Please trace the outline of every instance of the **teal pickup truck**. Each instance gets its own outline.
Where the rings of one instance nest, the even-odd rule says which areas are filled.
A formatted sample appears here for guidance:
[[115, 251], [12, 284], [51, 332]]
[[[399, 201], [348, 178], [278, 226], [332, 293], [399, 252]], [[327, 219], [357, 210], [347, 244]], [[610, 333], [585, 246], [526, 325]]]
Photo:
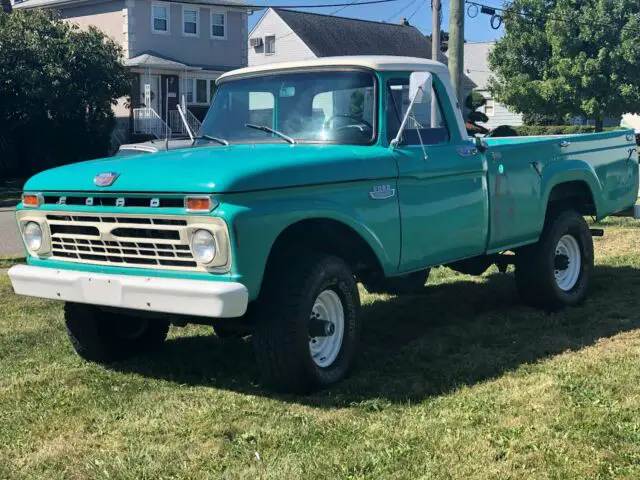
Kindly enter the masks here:
[[638, 193], [638, 160], [633, 132], [623, 130], [589, 135], [477, 139], [468, 138], [445, 65], [418, 58], [372, 56], [329, 58], [240, 69], [220, 76], [214, 100], [192, 148], [77, 163], [40, 173], [28, 181], [16, 215], [27, 253], [27, 265], [14, 266], [9, 272], [15, 293], [64, 301], [66, 326], [75, 350], [85, 359], [98, 362], [121, 360], [164, 343], [169, 324], [199, 323], [212, 325], [220, 336], [234, 334], [234, 330], [251, 333], [265, 384], [280, 390], [303, 392], [332, 385], [347, 375], [354, 363], [365, 318], [361, 318], [358, 282], [371, 292], [418, 293], [424, 288], [431, 267], [443, 265], [468, 274], [480, 274], [492, 265], [515, 265], [515, 281], [524, 302], [549, 310], [577, 304], [586, 297], [594, 260], [592, 236], [602, 230], [590, 229], [583, 217], [603, 218], [633, 208]]

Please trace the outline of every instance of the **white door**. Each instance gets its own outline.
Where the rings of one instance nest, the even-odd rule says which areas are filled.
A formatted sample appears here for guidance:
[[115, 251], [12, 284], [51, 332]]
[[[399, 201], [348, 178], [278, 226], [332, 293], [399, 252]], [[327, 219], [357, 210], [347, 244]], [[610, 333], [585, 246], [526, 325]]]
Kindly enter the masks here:
[[147, 106], [153, 108], [156, 113], [160, 114], [160, 99], [161, 95], [160, 82], [160, 75], [141, 75], [142, 83], [140, 91], [141, 98], [140, 99], [141, 105]]

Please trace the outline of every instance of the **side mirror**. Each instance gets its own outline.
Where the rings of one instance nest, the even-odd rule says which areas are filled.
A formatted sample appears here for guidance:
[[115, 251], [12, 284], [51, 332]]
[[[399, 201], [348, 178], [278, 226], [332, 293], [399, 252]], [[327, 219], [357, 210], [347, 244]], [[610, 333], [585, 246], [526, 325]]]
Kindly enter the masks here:
[[430, 99], [432, 88], [432, 74], [428, 72], [414, 72], [410, 74], [409, 85], [409, 98], [412, 103], [422, 103], [425, 95]]
[[[409, 80], [409, 97], [410, 103], [401, 124], [396, 136], [391, 142], [391, 148], [396, 148], [400, 143], [409, 118], [412, 116], [415, 105], [425, 103], [431, 103], [432, 93], [432, 74], [428, 72], [411, 72]], [[427, 158], [427, 154], [421, 139], [420, 139], [425, 161]]]

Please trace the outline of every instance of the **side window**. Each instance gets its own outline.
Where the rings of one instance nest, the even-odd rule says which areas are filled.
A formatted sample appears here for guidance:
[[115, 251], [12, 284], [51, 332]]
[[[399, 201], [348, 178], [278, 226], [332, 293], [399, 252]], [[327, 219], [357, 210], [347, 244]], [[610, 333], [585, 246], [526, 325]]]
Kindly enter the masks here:
[[[414, 104], [412, 114], [405, 128], [403, 136], [403, 142], [408, 145], [420, 145], [420, 138], [425, 145], [434, 145], [448, 142], [450, 135], [441, 109], [436, 92], [434, 88], [430, 97], [426, 96], [423, 102]], [[408, 78], [390, 79], [387, 83], [387, 136], [389, 141], [395, 138], [410, 104], [409, 91], [409, 82]]]

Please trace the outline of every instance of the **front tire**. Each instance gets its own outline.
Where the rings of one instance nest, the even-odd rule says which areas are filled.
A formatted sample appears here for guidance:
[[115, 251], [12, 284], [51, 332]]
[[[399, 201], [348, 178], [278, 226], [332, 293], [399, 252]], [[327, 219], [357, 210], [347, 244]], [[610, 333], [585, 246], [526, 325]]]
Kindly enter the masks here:
[[109, 363], [115, 361], [123, 360], [160, 347], [165, 341], [169, 328], [169, 324], [163, 321], [136, 317], [102, 310], [90, 305], [71, 303], [66, 303], [64, 311], [68, 336], [76, 352], [86, 360], [99, 363]]
[[520, 295], [524, 302], [533, 306], [554, 310], [567, 306], [577, 305], [583, 302], [586, 296], [594, 262], [593, 241], [588, 225], [580, 214], [572, 210], [566, 210], [553, 215], [545, 224], [539, 242], [534, 245], [526, 247], [517, 252], [516, 263], [516, 284]]
[[353, 274], [345, 262], [334, 256], [310, 253], [300, 260], [293, 261], [285, 271], [273, 272], [265, 279], [265, 291], [262, 299], [265, 316], [257, 320], [253, 336], [255, 351], [265, 384], [279, 391], [305, 393], [330, 386], [342, 380], [353, 367], [359, 345], [361, 330], [359, 293]]

